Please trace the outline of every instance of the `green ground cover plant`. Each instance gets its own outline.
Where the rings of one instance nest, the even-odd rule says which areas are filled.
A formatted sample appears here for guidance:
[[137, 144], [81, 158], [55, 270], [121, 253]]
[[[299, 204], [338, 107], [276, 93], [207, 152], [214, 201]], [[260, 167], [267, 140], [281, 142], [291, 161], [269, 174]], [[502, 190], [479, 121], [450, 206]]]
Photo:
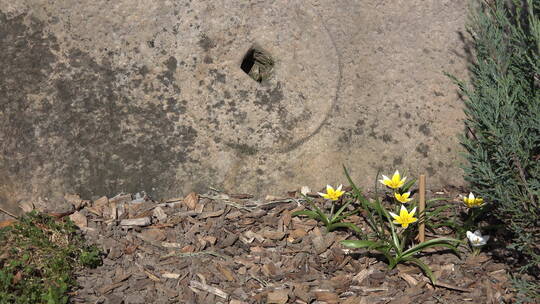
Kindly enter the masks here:
[[[468, 30], [472, 43], [471, 49], [474, 58], [470, 64], [470, 80], [467, 84], [454, 78], [465, 98], [465, 133], [460, 140], [466, 151], [465, 179], [471, 184], [471, 189], [489, 202], [489, 212], [502, 223], [510, 236], [507, 240], [509, 248], [516, 250], [522, 256], [521, 267], [515, 275], [515, 283], [521, 302], [540, 302], [540, 280], [539, 276], [540, 254], [540, 59], [540, 0], [497, 0], [489, 1], [478, 1], [478, 6], [471, 14]], [[527, 281], [522, 281], [520, 274], [529, 274]]]
[[100, 251], [95, 246], [86, 246], [81, 236], [76, 233], [76, 226], [68, 219], [58, 221], [49, 216], [35, 212], [31, 212], [21, 217], [14, 225], [0, 229], [0, 303], [45, 303], [49, 304], [58, 303], [68, 303], [68, 293], [76, 286], [72, 275], [74, 270], [81, 267], [97, 267], [101, 262]]

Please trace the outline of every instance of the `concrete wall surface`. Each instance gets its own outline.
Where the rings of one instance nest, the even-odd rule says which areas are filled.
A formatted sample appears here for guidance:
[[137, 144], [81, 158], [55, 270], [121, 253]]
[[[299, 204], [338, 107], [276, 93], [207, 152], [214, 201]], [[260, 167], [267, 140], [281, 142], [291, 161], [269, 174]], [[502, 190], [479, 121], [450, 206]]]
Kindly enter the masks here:
[[[445, 71], [460, 77], [466, 77], [466, 55], [460, 33], [464, 31], [467, 15], [467, 0], [434, 0], [248, 1], [216, 0], [211, 1], [163, 0], [0, 0], [0, 203], [12, 210], [23, 200], [42, 200], [54, 205], [65, 193], [77, 193], [86, 198], [99, 195], [144, 191], [158, 198], [184, 195], [191, 191], [205, 192], [210, 186], [232, 192], [262, 195], [281, 193], [307, 185], [316, 191], [327, 184], [346, 183], [341, 164], [347, 165], [359, 185], [372, 188], [377, 170], [389, 175], [397, 168], [412, 175], [426, 172], [430, 187], [462, 184], [457, 134], [462, 131], [463, 114], [456, 86], [444, 75]], [[254, 45], [265, 51], [275, 60], [272, 76], [261, 83], [254, 81], [240, 67], [244, 56]]]

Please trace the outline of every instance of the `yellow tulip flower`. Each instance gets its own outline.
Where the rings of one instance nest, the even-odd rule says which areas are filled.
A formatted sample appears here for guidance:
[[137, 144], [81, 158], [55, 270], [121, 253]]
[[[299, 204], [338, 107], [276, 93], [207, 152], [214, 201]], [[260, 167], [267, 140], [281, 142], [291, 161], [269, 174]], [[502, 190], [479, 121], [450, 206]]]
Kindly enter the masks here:
[[405, 176], [402, 180], [398, 170], [396, 170], [391, 179], [384, 175], [382, 175], [383, 179], [378, 181], [380, 181], [383, 184], [393, 189], [396, 189], [401, 187], [404, 185], [406, 178]]
[[473, 208], [482, 206], [484, 203], [483, 199], [479, 197], [477, 198], [474, 196], [472, 192], [471, 192], [468, 197], [463, 197], [463, 200], [466, 206], [470, 208]]
[[402, 203], [407, 203], [413, 199], [409, 198], [411, 193], [412, 192], [408, 192], [401, 194], [397, 192], [394, 195], [397, 200]]
[[326, 193], [319, 193], [321, 192], [317, 193], [324, 198], [327, 199], [334, 201], [338, 200], [345, 192], [341, 190], [342, 186], [343, 185], [339, 185], [335, 190], [332, 186], [328, 185], [327, 186]]
[[416, 207], [409, 213], [406, 208], [402, 205], [401, 204], [400, 214], [398, 215], [394, 213], [390, 212], [389, 213], [394, 219], [393, 223], [402, 225], [403, 228], [407, 228], [409, 224], [413, 223], [417, 221], [417, 218], [413, 217], [416, 211]]

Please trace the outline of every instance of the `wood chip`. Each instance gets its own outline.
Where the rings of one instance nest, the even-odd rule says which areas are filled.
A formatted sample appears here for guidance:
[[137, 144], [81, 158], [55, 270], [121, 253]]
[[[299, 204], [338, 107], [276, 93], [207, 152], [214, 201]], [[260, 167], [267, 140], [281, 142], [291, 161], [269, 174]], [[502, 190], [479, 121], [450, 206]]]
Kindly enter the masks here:
[[126, 218], [128, 216], [127, 212], [128, 208], [126, 208], [126, 204], [124, 203], [120, 203], [122, 204], [116, 204], [116, 215], [118, 220], [122, 220]]
[[199, 200], [199, 196], [197, 193], [193, 192], [191, 192], [184, 198], [183, 202], [190, 210], [194, 210], [197, 206]]
[[118, 210], [117, 205], [116, 203], [112, 203], [111, 202], [110, 207], [111, 218], [114, 220], [118, 219]]
[[88, 201], [84, 201], [78, 194], [65, 194], [64, 197], [65, 201], [73, 206], [75, 210], [79, 210], [84, 207], [85, 207], [85, 203], [86, 205]]
[[328, 291], [321, 290], [317, 290], [315, 291], [314, 292], [315, 296], [318, 301], [322, 301], [327, 303], [330, 304], [335, 304], [339, 303], [339, 297], [336, 293]]
[[352, 279], [358, 283], [362, 283], [367, 277], [373, 273], [375, 269], [371, 267], [370, 268], [366, 268], [362, 270], [357, 274]]
[[273, 240], [279, 240], [283, 239], [286, 234], [287, 233], [276, 231], [271, 231], [267, 230], [262, 232], [263, 237]]
[[93, 206], [96, 207], [103, 207], [108, 205], [109, 203], [109, 201], [107, 197], [105, 196], [103, 196], [93, 202]]
[[103, 295], [114, 289], [115, 289], [124, 285], [124, 283], [122, 282], [118, 282], [120, 283], [112, 284], [108, 285], [103, 287], [98, 290], [101, 295]]
[[150, 225], [151, 223], [151, 218], [149, 217], [142, 217], [144, 218], [127, 219], [121, 220], [120, 223], [121, 226], [137, 226], [141, 227]]
[[354, 296], [346, 299], [341, 303], [344, 304], [367, 304], [366, 299], [365, 297], [358, 297]]
[[112, 203], [116, 204], [127, 203], [132, 201], [132, 195], [130, 194], [119, 194], [114, 197], [108, 200], [111, 205]]
[[163, 242], [160, 244], [164, 247], [169, 248], [180, 248], [184, 247], [184, 245], [179, 243], [173, 243]]
[[77, 211], [72, 214], [68, 217], [80, 228], [87, 227], [88, 223], [88, 221], [85, 215], [78, 211]]
[[232, 282], [235, 281], [236, 281], [236, 279], [233, 273], [227, 266], [221, 264], [221, 263], [217, 263], [217, 268], [220, 272], [227, 280]]
[[408, 283], [410, 287], [412, 287], [418, 284], [418, 281], [415, 279], [410, 275], [406, 273], [399, 273], [399, 276]]
[[223, 214], [224, 212], [224, 210], [222, 209], [217, 211], [207, 212], [202, 213], [197, 217], [200, 219], [204, 219], [208, 218], [217, 217]]
[[167, 215], [163, 210], [162, 208], [158, 206], [159, 207], [154, 208], [153, 212], [153, 216], [159, 221], [161, 222], [166, 220], [167, 219]]
[[224, 299], [227, 299], [229, 295], [221, 289], [205, 284], [199, 282], [194, 280], [191, 280], [189, 284], [190, 284], [190, 287], [205, 291], [209, 293], [213, 294]]
[[265, 303], [274, 304], [283, 304], [287, 303], [289, 297], [288, 295], [288, 291], [283, 289], [284, 290], [278, 290], [272, 291], [267, 294], [267, 302]]
[[127, 273], [125, 274], [120, 276], [113, 281], [114, 284], [119, 283], [124, 281], [130, 277], [131, 277], [132, 273]]
[[229, 194], [230, 199], [231, 198], [238, 199], [249, 199], [254, 197], [253, 195], [249, 194]]
[[148, 242], [161, 241], [165, 240], [166, 239], [166, 235], [164, 231], [159, 229], [145, 229], [144, 231], [138, 234], [136, 234], [136, 236]]
[[165, 278], [172, 279], [176, 279], [180, 278], [180, 274], [172, 273], [162, 273], [161, 276]]

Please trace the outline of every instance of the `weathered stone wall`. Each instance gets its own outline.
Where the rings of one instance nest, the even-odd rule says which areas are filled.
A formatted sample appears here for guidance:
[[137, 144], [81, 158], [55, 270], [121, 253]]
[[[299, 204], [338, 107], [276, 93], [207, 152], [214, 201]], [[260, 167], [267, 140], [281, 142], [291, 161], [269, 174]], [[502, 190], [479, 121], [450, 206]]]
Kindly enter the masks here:
[[[464, 30], [467, 0], [266, 1], [70, 0], [0, 0], [0, 204], [12, 206], [25, 199], [49, 199], [51, 204], [65, 192], [74, 192], [86, 197], [144, 190], [158, 197], [178, 196], [190, 191], [204, 191], [211, 186], [234, 192], [246, 192], [260, 194], [279, 193], [306, 185], [316, 188], [332, 183], [345, 182], [341, 167], [345, 163], [361, 185], [371, 187], [378, 168], [389, 174], [396, 168], [415, 174], [428, 172], [430, 186], [461, 183], [456, 134], [461, 131], [462, 110], [455, 87], [442, 71], [465, 76], [465, 57], [459, 32]], [[271, 54], [276, 61], [272, 78], [260, 84], [239, 69], [243, 56], [255, 43]]]

